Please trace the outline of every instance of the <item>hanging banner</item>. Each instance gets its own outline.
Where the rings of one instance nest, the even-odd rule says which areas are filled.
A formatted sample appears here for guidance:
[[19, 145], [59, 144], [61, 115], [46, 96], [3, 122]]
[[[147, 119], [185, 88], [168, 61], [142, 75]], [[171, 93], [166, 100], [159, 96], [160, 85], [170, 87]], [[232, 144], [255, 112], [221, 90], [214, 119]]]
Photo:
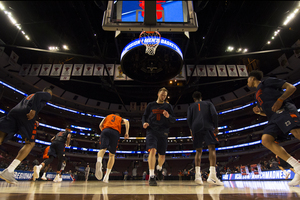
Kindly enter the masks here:
[[207, 71], [208, 76], [217, 76], [216, 66], [214, 65], [206, 65]]
[[144, 111], [145, 110], [147, 106], [147, 102], [141, 102], [140, 109], [140, 111]]
[[97, 76], [103, 76], [103, 72], [104, 66], [103, 64], [95, 64], [94, 70], [94, 74], [92, 75]]
[[227, 65], [227, 68], [229, 76], [234, 76], [232, 77], [238, 76], [237, 70], [235, 65]]
[[12, 50], [9, 60], [9, 64], [13, 65], [17, 64], [17, 62], [19, 58], [19, 56], [13, 51]]
[[83, 64], [74, 64], [73, 71], [72, 72], [72, 76], [81, 76], [83, 68]]
[[199, 65], [195, 66], [197, 67], [197, 72], [198, 76], [207, 76], [207, 72], [206, 71], [205, 65]]
[[194, 65], [186, 65], [187, 69], [187, 76], [191, 76], [193, 69], [194, 71], [194, 72], [192, 76], [197, 76], [197, 67]]
[[23, 76], [27, 76], [30, 68], [31, 64], [22, 64], [20, 71], [19, 70], [19, 75]]
[[279, 63], [281, 67], [288, 67], [289, 66], [289, 62], [288, 61], [285, 53], [279, 58], [278, 59]]
[[41, 76], [49, 76], [52, 64], [43, 64], [41, 68], [40, 75]]
[[62, 64], [53, 64], [52, 70], [51, 71], [50, 76], [60, 76], [60, 73], [62, 68]]
[[226, 66], [224, 65], [217, 65], [218, 76], [219, 75], [221, 77], [225, 77], [226, 76], [227, 78], [228, 75], [226, 70]]
[[[300, 49], [297, 49], [292, 51], [294, 51], [295, 58], [296, 56], [297, 58], [300, 57]], [[292, 47], [300, 47], [300, 40], [297, 40], [296, 43], [293, 44]]]
[[[109, 76], [113, 76], [114, 74], [114, 64], [106, 64], [106, 67], [109, 73]], [[104, 76], [108, 76], [107, 73], [106, 69], [105, 68], [104, 66]]]
[[85, 64], [83, 74], [83, 76], [92, 76], [93, 74], [94, 64]]
[[32, 64], [31, 70], [30, 71], [29, 76], [38, 76], [40, 71], [41, 65], [42, 64]]
[[247, 69], [245, 65], [237, 65], [238, 72], [240, 77], [248, 77], [248, 74]]
[[70, 80], [71, 72], [72, 72], [73, 64], [64, 64], [63, 69], [62, 67], [62, 72], [60, 78], [60, 80]]
[[130, 102], [130, 110], [131, 110], [135, 111], [136, 109], [136, 104], [138, 103], [134, 102]]
[[180, 80], [178, 81], [186, 80], [186, 77], [185, 66], [183, 66], [181, 72], [172, 79], [170, 80]]
[[121, 80], [126, 80], [126, 76], [123, 72], [120, 64], [119, 64], [115, 65], [115, 67], [114, 80], [118, 80], [116, 81]]

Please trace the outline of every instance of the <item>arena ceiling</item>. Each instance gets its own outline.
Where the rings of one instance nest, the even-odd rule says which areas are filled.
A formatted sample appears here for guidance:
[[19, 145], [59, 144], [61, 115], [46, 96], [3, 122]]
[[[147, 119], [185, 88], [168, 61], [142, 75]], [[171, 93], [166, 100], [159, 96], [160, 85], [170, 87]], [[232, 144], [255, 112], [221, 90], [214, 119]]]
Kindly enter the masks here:
[[[267, 74], [279, 66], [278, 59], [284, 52], [289, 58], [294, 51], [268, 51], [273, 49], [290, 48], [299, 38], [300, 28], [298, 15], [285, 26], [283, 24], [287, 16], [299, 6], [299, 1], [193, 1], [194, 9], [197, 14], [198, 24], [198, 30], [190, 33], [189, 39], [182, 33], [161, 33], [162, 36], [174, 42], [181, 48], [184, 58], [184, 64], [198, 64], [202, 65], [213, 64], [244, 64], [250, 69], [260, 69]], [[120, 51], [131, 41], [138, 38], [139, 32], [123, 32], [115, 38], [115, 32], [103, 30], [101, 25], [104, 11], [107, 7], [107, 1], [1, 1], [7, 11], [11, 12], [22, 28], [29, 36], [29, 41], [22, 34], [11, 22], [5, 12], [0, 12], [0, 38], [7, 45], [26, 47], [48, 50], [49, 46], [61, 46], [65, 44], [69, 47], [68, 51], [61, 50], [57, 52], [67, 53], [70, 55], [35, 51], [17, 48], [6, 47], [5, 51], [9, 54], [12, 49], [20, 56], [18, 64], [29, 63], [103, 63], [107, 64], [120, 63]], [[196, 90], [202, 91], [204, 100], [225, 94], [246, 85], [246, 78], [196, 77], [187, 77], [186, 81], [171, 84], [167, 81], [162, 83], [143, 83], [135, 81], [113, 81], [113, 78], [101, 77], [71, 77], [70, 81], [61, 81], [56, 77], [40, 77], [51, 83], [68, 91], [90, 98], [108, 102], [128, 105], [131, 102], [149, 102], [155, 100], [158, 89], [162, 87], [169, 88], [170, 104], [188, 103], [192, 102], [191, 94]], [[240, 48], [249, 50], [244, 54], [234, 51], [230, 52], [226, 51], [228, 46], [232, 46], [236, 49]], [[272, 40], [273, 33], [280, 28], [280, 33]], [[251, 54], [262, 50], [263, 53]]]

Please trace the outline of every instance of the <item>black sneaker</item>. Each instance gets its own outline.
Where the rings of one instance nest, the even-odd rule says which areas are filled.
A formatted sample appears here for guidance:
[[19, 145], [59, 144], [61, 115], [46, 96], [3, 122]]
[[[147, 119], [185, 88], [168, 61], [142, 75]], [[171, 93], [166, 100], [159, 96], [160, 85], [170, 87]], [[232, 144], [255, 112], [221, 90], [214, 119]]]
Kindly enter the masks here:
[[157, 183], [154, 176], [152, 179], [150, 176], [149, 182], [149, 186], [157, 186]]
[[163, 180], [163, 178], [162, 169], [161, 171], [157, 170], [158, 176], [157, 175], [158, 180]]

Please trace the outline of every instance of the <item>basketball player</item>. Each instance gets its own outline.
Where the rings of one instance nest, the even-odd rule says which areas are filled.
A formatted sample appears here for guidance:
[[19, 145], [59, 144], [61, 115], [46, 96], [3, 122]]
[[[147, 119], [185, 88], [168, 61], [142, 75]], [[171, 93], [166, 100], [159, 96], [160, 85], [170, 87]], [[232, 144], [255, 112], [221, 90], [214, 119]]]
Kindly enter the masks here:
[[162, 87], [158, 92], [158, 96], [157, 100], [148, 104], [142, 118], [143, 128], [146, 129], [146, 147], [149, 153], [148, 159], [149, 173], [149, 186], [158, 186], [156, 181], [154, 172], [156, 161], [156, 152], [158, 152], [158, 165], [155, 167], [158, 171], [158, 179], [161, 180], [163, 179], [162, 171], [162, 167], [165, 161], [165, 155], [167, 148], [167, 141], [169, 130], [170, 123], [175, 123], [176, 119], [175, 119], [172, 106], [168, 103], [165, 102], [168, 92], [167, 88]]
[[88, 180], [90, 169], [89, 164], [88, 163], [85, 169], [85, 181], [89, 181]]
[[[44, 151], [43, 154], [43, 160], [49, 159], [48, 153], [50, 148], [50, 146], [47, 146]], [[47, 181], [47, 179], [46, 174], [50, 166], [50, 164], [49, 164], [44, 168], [43, 177], [42, 175], [41, 179]], [[35, 181], [35, 178], [32, 179]]]
[[296, 87], [289, 83], [284, 80], [279, 79], [270, 77], [262, 81], [263, 75], [263, 71], [255, 70], [250, 72], [247, 85], [248, 87], [252, 87], [256, 88], [255, 98], [258, 105], [253, 108], [253, 112], [262, 116], [267, 116], [268, 120], [268, 124], [265, 126], [264, 131], [262, 137], [262, 144], [267, 148], [277, 155], [292, 166], [296, 172], [293, 180], [287, 184], [294, 186], [300, 184], [300, 163], [296, 159], [286, 152], [284, 148], [275, 143], [276, 137], [281, 136], [286, 137], [290, 132], [298, 139], [300, 139], [300, 119], [299, 114], [296, 107], [292, 102], [289, 97], [296, 91]]
[[218, 114], [214, 106], [211, 102], [206, 101], [202, 101], [202, 96], [200, 92], [197, 91], [193, 93], [193, 97], [194, 103], [189, 106], [187, 113], [187, 120], [190, 131], [193, 138], [193, 146], [196, 150], [195, 161], [195, 183], [202, 185], [203, 183], [201, 176], [200, 170], [203, 142], [205, 141], [206, 145], [208, 145], [209, 152], [210, 170], [209, 176], [207, 182], [212, 184], [219, 185], [223, 185], [223, 183], [217, 178], [216, 173], [216, 154], [215, 145], [220, 143], [217, 138], [218, 130]]
[[121, 132], [121, 125], [125, 123], [125, 133], [124, 138], [127, 139], [129, 138], [129, 127], [130, 125], [128, 120], [123, 118], [117, 113], [115, 114], [111, 114], [107, 116], [103, 119], [99, 125], [99, 127], [101, 131], [100, 142], [101, 142], [100, 146], [100, 150], [97, 155], [97, 158], [95, 175], [98, 180], [101, 180], [103, 176], [102, 169], [102, 160], [107, 149], [109, 150], [109, 159], [107, 164], [107, 168], [105, 176], [103, 179], [103, 182], [108, 183], [110, 173], [114, 164], [115, 160], [115, 154], [120, 136]]
[[50, 149], [48, 153], [49, 157], [50, 158], [45, 160], [39, 165], [35, 165], [34, 167], [33, 180], [39, 178], [39, 174], [41, 169], [42, 169], [49, 164], [54, 160], [54, 157], [57, 157], [58, 159], [57, 171], [55, 179], [52, 181], [57, 182], [61, 182], [62, 180], [60, 176], [60, 175], [61, 166], [63, 161], [63, 157], [65, 146], [65, 142], [67, 147], [71, 146], [70, 145], [71, 137], [71, 129], [67, 128], [66, 128], [64, 132], [60, 132], [55, 135], [53, 139], [53, 141], [50, 146]]
[[25, 141], [25, 145], [19, 151], [17, 156], [8, 167], [0, 173], [0, 178], [4, 179], [7, 183], [16, 184], [17, 182], [14, 176], [14, 171], [24, 158], [25, 159], [35, 145], [36, 128], [37, 128], [36, 120], [37, 116], [40, 111], [52, 97], [52, 92], [51, 88], [44, 88], [43, 91], [40, 91], [23, 98], [15, 107], [10, 110], [8, 114], [0, 119], [0, 145], [4, 142], [10, 139], [19, 131]]

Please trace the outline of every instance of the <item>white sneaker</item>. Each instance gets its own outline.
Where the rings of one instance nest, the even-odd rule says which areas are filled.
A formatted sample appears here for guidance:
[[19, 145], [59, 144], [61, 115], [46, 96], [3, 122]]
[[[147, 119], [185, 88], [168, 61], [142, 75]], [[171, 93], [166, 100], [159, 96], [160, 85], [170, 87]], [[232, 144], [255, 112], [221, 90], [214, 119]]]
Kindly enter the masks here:
[[96, 162], [96, 164], [95, 177], [99, 180], [101, 180], [103, 177], [102, 166], [102, 162]]
[[197, 177], [199, 178], [195, 178], [195, 182], [200, 185], [203, 185], [203, 182], [201, 177]]
[[109, 183], [109, 180], [103, 179], [104, 184], [105, 183]]
[[43, 175], [41, 178], [42, 180], [47, 181], [49, 179], [45, 178], [47, 177]]
[[39, 178], [40, 168], [38, 165], [35, 165], [33, 169], [34, 170], [33, 177], [33, 181], [34, 181]]
[[225, 184], [223, 183], [217, 178], [215, 177], [211, 178], [213, 177], [208, 177], [207, 182], [211, 184], [222, 186]]
[[59, 175], [56, 175], [56, 176], [53, 181], [54, 182], [59, 182]]
[[300, 184], [300, 174], [299, 176], [296, 172], [295, 175], [292, 181], [287, 184], [290, 186], [295, 186]]

